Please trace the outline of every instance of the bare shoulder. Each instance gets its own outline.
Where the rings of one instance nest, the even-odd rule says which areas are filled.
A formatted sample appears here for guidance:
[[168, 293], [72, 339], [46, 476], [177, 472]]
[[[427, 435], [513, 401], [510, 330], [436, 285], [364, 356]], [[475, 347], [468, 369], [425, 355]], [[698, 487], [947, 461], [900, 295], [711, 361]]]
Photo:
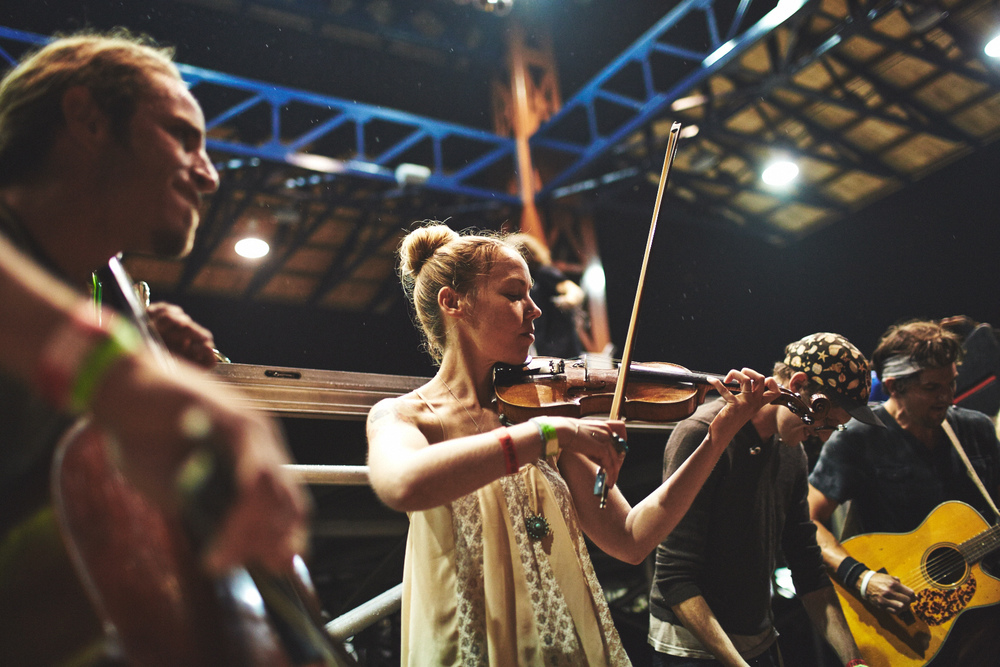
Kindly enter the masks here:
[[420, 428], [422, 423], [426, 421], [429, 411], [426, 405], [414, 391], [401, 396], [384, 399], [375, 404], [369, 413], [367, 421], [369, 428], [376, 428], [386, 425], [404, 423]]

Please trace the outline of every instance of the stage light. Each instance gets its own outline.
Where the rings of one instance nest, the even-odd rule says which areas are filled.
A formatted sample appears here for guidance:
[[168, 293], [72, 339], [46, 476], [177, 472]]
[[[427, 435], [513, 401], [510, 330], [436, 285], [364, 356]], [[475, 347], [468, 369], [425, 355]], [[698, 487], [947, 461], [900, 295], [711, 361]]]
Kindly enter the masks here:
[[1000, 57], [1000, 34], [991, 39], [984, 48], [985, 55], [995, 58]]
[[762, 172], [761, 177], [765, 184], [776, 186], [780, 186], [788, 184], [795, 180], [799, 173], [799, 167], [793, 162], [787, 159], [783, 159], [771, 163]]
[[247, 237], [238, 241], [235, 245], [235, 250], [238, 255], [248, 259], [257, 259], [265, 256], [269, 253], [270, 247], [266, 241], [256, 237]]
[[484, 11], [496, 13], [498, 15], [504, 15], [510, 12], [513, 4], [513, 0], [475, 0], [473, 4], [480, 9]]
[[581, 282], [588, 293], [600, 293], [604, 291], [606, 284], [606, 278], [604, 270], [600, 263], [596, 262], [592, 262], [586, 269], [583, 274]]
[[412, 186], [419, 186], [424, 184], [430, 177], [433, 171], [428, 167], [410, 163], [401, 163], [395, 168], [394, 173], [395, 179], [399, 187]]

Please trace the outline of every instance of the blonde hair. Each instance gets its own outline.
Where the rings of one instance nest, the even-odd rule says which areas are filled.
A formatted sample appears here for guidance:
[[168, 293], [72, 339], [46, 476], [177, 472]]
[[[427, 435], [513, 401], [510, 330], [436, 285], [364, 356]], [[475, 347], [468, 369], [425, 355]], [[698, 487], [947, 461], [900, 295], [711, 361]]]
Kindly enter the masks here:
[[495, 261], [506, 250], [519, 253], [504, 237], [483, 232], [460, 234], [441, 222], [428, 220], [423, 226], [412, 231], [404, 237], [399, 248], [399, 275], [405, 293], [414, 310], [426, 349], [434, 361], [439, 363], [443, 356], [446, 340], [446, 333], [438, 302], [438, 295], [441, 289], [447, 286], [473, 300], [482, 279], [489, 274]]
[[172, 60], [173, 50], [156, 46], [151, 38], [133, 35], [123, 28], [107, 34], [82, 33], [56, 39], [25, 59], [0, 81], [0, 186], [25, 181], [37, 175], [47, 160], [55, 134], [65, 125], [62, 107], [63, 95], [72, 87], [82, 85], [88, 89], [99, 108], [108, 116], [119, 140], [126, 138], [129, 123], [141, 98], [152, 90], [151, 76], [157, 72], [180, 80], [180, 75]]

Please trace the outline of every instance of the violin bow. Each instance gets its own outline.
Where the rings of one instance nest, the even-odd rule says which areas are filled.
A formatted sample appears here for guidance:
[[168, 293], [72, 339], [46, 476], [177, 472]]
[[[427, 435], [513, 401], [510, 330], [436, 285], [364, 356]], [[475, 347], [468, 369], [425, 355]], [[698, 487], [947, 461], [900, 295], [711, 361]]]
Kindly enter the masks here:
[[[648, 265], [660, 210], [672, 164], [676, 155], [681, 123], [673, 122], [669, 131], [668, 140], [644, 256], [638, 282], [625, 345], [620, 363], [617, 382], [609, 417], [610, 420], [620, 420], [624, 399], [624, 394], [631, 364], [634, 337], [645, 284]], [[606, 508], [608, 489], [606, 483], [606, 472], [602, 467], [598, 472], [593, 492], [600, 497], [600, 508]]]

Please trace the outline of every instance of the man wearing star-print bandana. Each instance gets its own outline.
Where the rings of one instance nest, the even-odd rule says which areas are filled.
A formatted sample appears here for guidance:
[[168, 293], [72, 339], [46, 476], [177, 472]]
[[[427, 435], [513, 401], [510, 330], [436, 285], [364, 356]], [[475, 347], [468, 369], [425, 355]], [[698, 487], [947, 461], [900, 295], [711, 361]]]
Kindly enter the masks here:
[[[781, 664], [771, 603], [771, 582], [780, 551], [792, 573], [795, 588], [816, 628], [846, 665], [864, 665], [826, 572], [807, 505], [807, 458], [801, 442], [813, 436], [822, 440], [854, 418], [876, 426], [880, 424], [867, 405], [870, 388], [869, 363], [857, 348], [837, 333], [816, 333], [786, 346], [784, 359], [775, 365], [774, 376], [781, 385], [818, 405], [829, 404], [829, 412], [808, 424], [784, 405], [774, 403], [763, 408], [735, 435], [678, 527], [657, 549], [654, 581], [650, 597], [651, 612], [649, 642], [655, 650], [653, 664], [680, 667], [726, 664], [771, 667]], [[723, 405], [718, 401], [706, 403], [674, 429], [664, 453], [664, 479], [681, 466], [708, 431], [708, 425]]]
[[[853, 422], [826, 443], [810, 476], [809, 502], [827, 567], [845, 586], [856, 591], [870, 607], [905, 617], [916, 608], [918, 613], [924, 598], [909, 587], [915, 583], [905, 572], [876, 572], [852, 557], [824, 525], [835, 509], [850, 499], [850, 517], [842, 537], [865, 533], [909, 533], [917, 530], [942, 502], [958, 500], [972, 506], [986, 519], [994, 516], [942, 425], [950, 425], [974, 470], [996, 503], [1000, 497], [1000, 447], [992, 421], [982, 413], [953, 406], [958, 364], [963, 353], [958, 336], [934, 322], [918, 320], [891, 327], [882, 337], [872, 357], [874, 369], [890, 398], [874, 411], [886, 426], [883, 430]], [[1000, 647], [1000, 605], [966, 608], [957, 618], [931, 665], [996, 665]], [[1000, 576], [998, 549], [983, 560], [984, 570]], [[933, 537], [934, 542], [944, 538], [939, 530]]]

